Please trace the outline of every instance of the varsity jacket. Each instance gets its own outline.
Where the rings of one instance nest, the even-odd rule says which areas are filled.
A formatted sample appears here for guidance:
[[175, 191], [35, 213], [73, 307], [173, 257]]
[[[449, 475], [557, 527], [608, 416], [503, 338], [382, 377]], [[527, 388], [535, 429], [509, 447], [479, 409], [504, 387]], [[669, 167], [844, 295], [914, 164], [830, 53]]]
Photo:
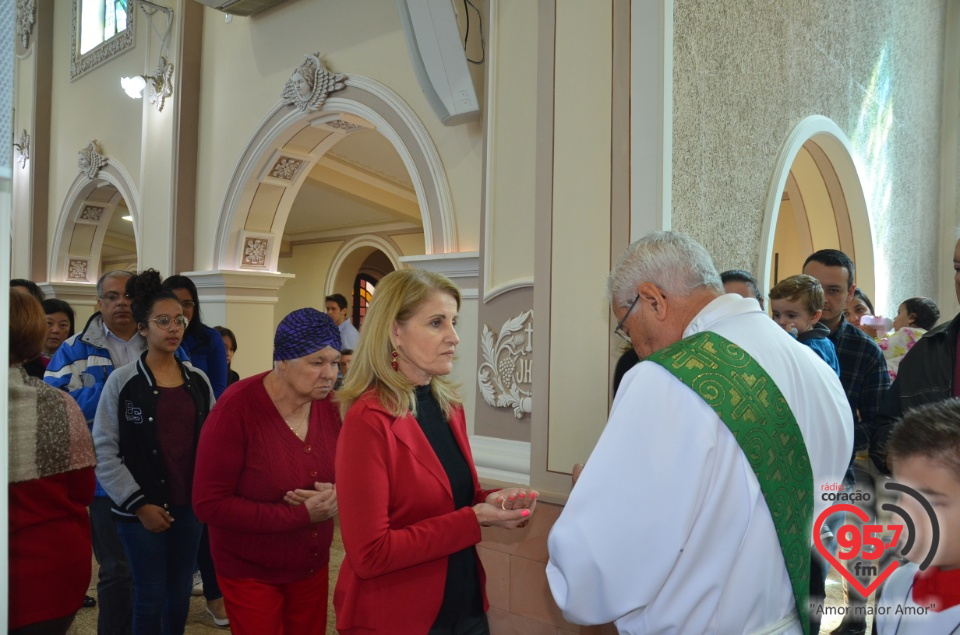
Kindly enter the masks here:
[[[146, 351], [138, 361], [117, 369], [107, 378], [96, 413], [93, 429], [93, 438], [98, 462], [96, 473], [98, 480], [114, 504], [112, 510], [118, 521], [136, 521], [136, 509], [146, 504], [168, 508], [170, 503], [165, 471], [158, 439], [156, 418], [159, 390], [155, 378], [145, 362]], [[185, 385], [195, 405], [196, 417], [194, 448], [195, 453], [202, 425], [215, 401], [212, 389], [204, 373], [190, 364], [178, 361]]]
[[875, 465], [885, 473], [890, 473], [886, 463], [886, 445], [894, 424], [909, 410], [922, 405], [953, 398], [958, 333], [960, 333], [960, 313], [951, 322], [939, 326], [927, 332], [901, 360], [896, 379], [887, 393], [878, 413], [876, 428], [871, 439], [870, 453]]

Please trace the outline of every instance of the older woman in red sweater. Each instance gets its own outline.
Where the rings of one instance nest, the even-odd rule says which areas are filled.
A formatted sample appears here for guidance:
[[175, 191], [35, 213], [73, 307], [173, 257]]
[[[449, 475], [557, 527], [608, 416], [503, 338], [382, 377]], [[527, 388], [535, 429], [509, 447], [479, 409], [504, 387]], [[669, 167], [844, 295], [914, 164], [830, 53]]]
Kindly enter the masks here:
[[69, 395], [27, 375], [22, 363], [39, 356], [47, 331], [43, 308], [37, 300], [20, 289], [10, 289], [8, 418], [9, 438], [9, 634], [26, 633], [52, 635], [66, 633], [83, 601], [90, 577], [92, 552], [90, 526], [86, 508], [93, 499], [95, 458], [91, 436], [80, 408]]
[[307, 307], [293, 312], [280, 321], [274, 341], [274, 370], [240, 381], [226, 391], [213, 409], [204, 426], [198, 450], [193, 499], [197, 516], [208, 525], [211, 550], [233, 635], [272, 633], [278, 635], [323, 635], [326, 627], [329, 554], [337, 505], [334, 474], [334, 460], [341, 419], [329, 396], [337, 379], [340, 344], [339, 330], [328, 315]]

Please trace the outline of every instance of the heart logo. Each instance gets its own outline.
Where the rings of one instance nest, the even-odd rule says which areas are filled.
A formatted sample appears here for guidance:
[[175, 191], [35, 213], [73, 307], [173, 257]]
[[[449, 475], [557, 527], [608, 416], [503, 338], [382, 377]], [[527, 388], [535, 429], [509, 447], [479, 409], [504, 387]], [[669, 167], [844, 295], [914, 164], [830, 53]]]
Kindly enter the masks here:
[[835, 504], [823, 511], [816, 520], [814, 528], [814, 543], [817, 549], [838, 571], [851, 585], [861, 593], [862, 597], [866, 598], [877, 588], [898, 568], [900, 563], [895, 560], [891, 562], [887, 566], [869, 586], [865, 586], [822, 544], [820, 531], [827, 517], [836, 512], [847, 512], [852, 513], [858, 517], [865, 523], [869, 522], [869, 517], [865, 512], [853, 505], [847, 504]]

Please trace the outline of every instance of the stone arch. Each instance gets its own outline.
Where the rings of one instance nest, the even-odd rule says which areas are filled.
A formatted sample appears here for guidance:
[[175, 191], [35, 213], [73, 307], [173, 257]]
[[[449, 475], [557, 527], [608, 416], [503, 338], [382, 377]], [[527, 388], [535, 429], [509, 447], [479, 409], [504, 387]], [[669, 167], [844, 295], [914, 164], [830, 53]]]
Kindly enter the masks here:
[[[824, 215], [829, 214], [836, 225], [837, 246], [854, 260], [857, 270], [857, 285], [872, 293], [875, 285], [873, 232], [862, 180], [853, 156], [850, 141], [842, 130], [830, 119], [820, 116], [811, 116], [800, 122], [789, 135], [779, 153], [765, 204], [757, 277], [765, 290], [772, 286], [771, 273], [777, 224], [785, 192], [798, 203], [798, 226], [810, 228], [812, 215], [816, 213], [815, 207]], [[810, 177], [799, 175], [792, 170], [799, 156], [811, 164]], [[799, 237], [799, 243], [809, 249], [818, 249], [828, 245], [818, 245], [816, 240], [805, 234]], [[811, 206], [808, 201], [816, 194], [829, 205], [826, 210], [819, 206]]]
[[101, 169], [96, 179], [91, 179], [82, 173], [78, 175], [69, 188], [59, 213], [48, 268], [50, 282], [62, 282], [95, 283], [102, 273], [100, 269], [101, 251], [110, 220], [120, 201], [124, 201], [133, 219], [133, 230], [138, 256], [137, 268], [140, 268], [139, 256], [141, 243], [140, 228], [140, 194], [126, 169], [116, 159], [110, 158], [109, 163]]
[[424, 126], [409, 106], [390, 89], [371, 79], [355, 76], [345, 80], [346, 88], [331, 94], [319, 111], [305, 112], [279, 102], [267, 116], [246, 146], [231, 180], [222, 207], [214, 245], [214, 269], [236, 269], [276, 271], [284, 225], [300, 186], [314, 164], [341, 139], [359, 129], [373, 127], [394, 146], [406, 167], [414, 186], [420, 210], [426, 254], [457, 251], [455, 222], [449, 185], [438, 153]]

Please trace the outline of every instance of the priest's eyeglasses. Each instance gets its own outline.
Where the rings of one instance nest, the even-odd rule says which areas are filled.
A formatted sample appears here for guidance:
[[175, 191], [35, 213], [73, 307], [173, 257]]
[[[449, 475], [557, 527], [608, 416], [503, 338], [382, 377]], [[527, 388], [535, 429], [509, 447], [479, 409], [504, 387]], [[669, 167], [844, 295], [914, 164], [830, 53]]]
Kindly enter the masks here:
[[632, 342], [627, 332], [622, 328], [627, 318], [639, 300], [639, 293], [629, 306], [627, 311], [615, 328], [614, 333], [616, 335], [625, 342], [632, 345]]
[[166, 315], [160, 315], [155, 318], [149, 319], [148, 322], [155, 322], [159, 328], [169, 331], [172, 327], [175, 324], [181, 328], [186, 329], [190, 321], [185, 316], [181, 315], [173, 317]]

